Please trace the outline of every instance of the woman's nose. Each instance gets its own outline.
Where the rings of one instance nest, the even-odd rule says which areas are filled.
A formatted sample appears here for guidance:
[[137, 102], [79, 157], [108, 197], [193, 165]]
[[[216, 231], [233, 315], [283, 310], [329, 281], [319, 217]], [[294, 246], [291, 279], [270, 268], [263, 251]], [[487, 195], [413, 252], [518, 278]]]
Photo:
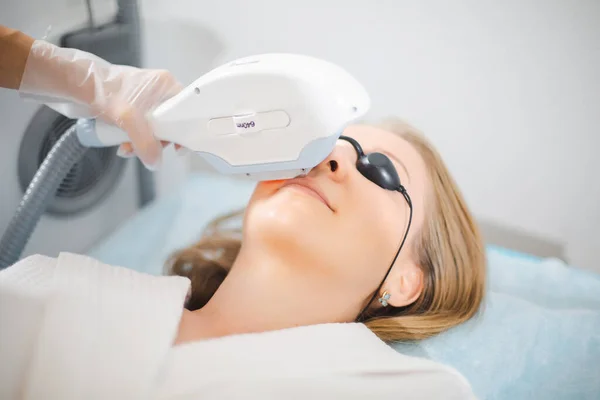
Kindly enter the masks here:
[[339, 182], [344, 180], [348, 172], [353, 165], [353, 161], [351, 152], [344, 148], [342, 144], [338, 143], [328, 157], [320, 163], [317, 167], [312, 170], [319, 174], [327, 174], [332, 179]]

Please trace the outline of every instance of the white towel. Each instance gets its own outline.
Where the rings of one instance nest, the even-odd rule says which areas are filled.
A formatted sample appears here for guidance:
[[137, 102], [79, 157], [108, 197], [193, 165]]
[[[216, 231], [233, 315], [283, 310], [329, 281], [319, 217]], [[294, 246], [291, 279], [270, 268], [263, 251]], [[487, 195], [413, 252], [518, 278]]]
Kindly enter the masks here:
[[3, 361], [0, 379], [0, 398], [14, 398], [16, 394], [28, 399], [124, 399], [149, 398], [148, 391], [171, 346], [177, 330], [190, 280], [180, 277], [158, 277], [139, 273], [128, 269], [106, 265], [87, 257], [62, 252], [57, 260], [36, 256], [28, 258], [0, 273], [0, 301], [2, 308], [0, 335], [0, 357]]
[[474, 397], [468, 383], [454, 370], [427, 360], [400, 355], [380, 340], [362, 324], [323, 324], [263, 333], [238, 335], [196, 342], [173, 347], [186, 295], [189, 289], [189, 279], [180, 277], [158, 277], [104, 264], [87, 257], [64, 253], [56, 259], [38, 256], [30, 257], [0, 273], [0, 399], [115, 399], [332, 398], [423, 399], [427, 398], [470, 399]]

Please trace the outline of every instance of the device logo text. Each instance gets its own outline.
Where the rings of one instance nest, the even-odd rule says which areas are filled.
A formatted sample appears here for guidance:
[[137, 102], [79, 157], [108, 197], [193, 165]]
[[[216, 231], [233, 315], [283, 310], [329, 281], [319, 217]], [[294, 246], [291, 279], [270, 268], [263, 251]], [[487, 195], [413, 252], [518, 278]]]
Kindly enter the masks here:
[[250, 121], [250, 122], [237, 123], [236, 125], [238, 128], [242, 128], [246, 129], [255, 127], [255, 123], [254, 121]]

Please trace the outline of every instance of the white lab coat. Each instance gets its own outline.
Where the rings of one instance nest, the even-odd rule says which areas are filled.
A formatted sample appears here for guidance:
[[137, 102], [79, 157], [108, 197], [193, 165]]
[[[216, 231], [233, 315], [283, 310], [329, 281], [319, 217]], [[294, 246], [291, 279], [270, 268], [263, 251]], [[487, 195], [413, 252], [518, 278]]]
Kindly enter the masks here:
[[190, 281], [182, 277], [158, 277], [104, 264], [85, 256], [63, 253], [56, 259], [40, 256], [29, 257], [0, 273], [0, 399], [235, 399], [347, 398], [400, 399], [474, 399], [468, 382], [454, 370], [431, 361], [401, 355], [382, 342], [362, 324], [324, 324], [256, 334], [237, 335], [173, 346]]

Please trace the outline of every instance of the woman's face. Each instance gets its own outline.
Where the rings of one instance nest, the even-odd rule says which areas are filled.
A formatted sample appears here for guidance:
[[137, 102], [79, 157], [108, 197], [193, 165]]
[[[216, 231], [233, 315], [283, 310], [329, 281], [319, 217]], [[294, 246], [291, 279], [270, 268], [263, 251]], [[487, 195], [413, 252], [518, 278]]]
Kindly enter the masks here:
[[[362, 176], [356, 167], [357, 153], [347, 141], [339, 140], [331, 155], [305, 177], [284, 181], [263, 182], [257, 186], [245, 213], [243, 247], [265, 252], [281, 259], [282, 268], [288, 269], [298, 285], [304, 284], [315, 304], [327, 304], [330, 320], [353, 321], [385, 275], [406, 231], [409, 215], [409, 206], [401, 193], [384, 189]], [[388, 155], [413, 202], [413, 218], [407, 242], [383, 288], [392, 294], [390, 304], [397, 306], [414, 301], [421, 290], [419, 270], [412, 260], [411, 243], [414, 233], [420, 230], [423, 218], [423, 207], [427, 180], [424, 162], [411, 144], [396, 134], [377, 128], [364, 125], [350, 126], [343, 133], [358, 141], [365, 153], [379, 152]]]

